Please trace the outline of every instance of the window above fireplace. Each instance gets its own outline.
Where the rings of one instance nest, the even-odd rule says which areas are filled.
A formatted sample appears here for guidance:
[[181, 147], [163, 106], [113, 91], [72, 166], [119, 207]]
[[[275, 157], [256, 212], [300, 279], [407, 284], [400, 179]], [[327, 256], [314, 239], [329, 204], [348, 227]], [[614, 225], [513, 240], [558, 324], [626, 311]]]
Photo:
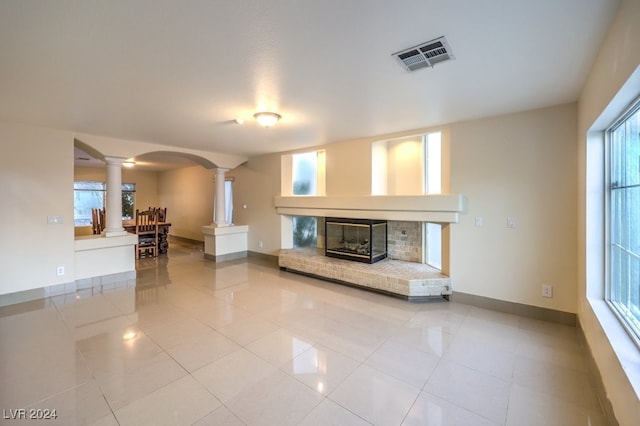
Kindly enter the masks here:
[[324, 150], [318, 150], [309, 152], [286, 154], [281, 157], [281, 194], [291, 196], [320, 196], [325, 195], [325, 178], [326, 174], [325, 169], [325, 161], [326, 155]]

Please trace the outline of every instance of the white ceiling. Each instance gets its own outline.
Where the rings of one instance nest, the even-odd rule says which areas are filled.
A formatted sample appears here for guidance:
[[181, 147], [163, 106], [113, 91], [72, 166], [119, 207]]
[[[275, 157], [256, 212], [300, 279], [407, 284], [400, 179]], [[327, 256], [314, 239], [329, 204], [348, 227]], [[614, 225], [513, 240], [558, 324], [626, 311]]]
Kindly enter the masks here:
[[[356, 138], [405, 131], [429, 126], [576, 101], [619, 2], [612, 0], [326, 0], [322, 1], [302, 0], [65, 0], [1, 0], [0, 5], [0, 120], [23, 122], [100, 135], [217, 152], [250, 155], [288, 150]], [[445, 35], [457, 59], [408, 74], [391, 53]], [[258, 110], [275, 110], [284, 117], [274, 128], [260, 128], [251, 117]], [[242, 127], [232, 122], [238, 117], [246, 120]]]

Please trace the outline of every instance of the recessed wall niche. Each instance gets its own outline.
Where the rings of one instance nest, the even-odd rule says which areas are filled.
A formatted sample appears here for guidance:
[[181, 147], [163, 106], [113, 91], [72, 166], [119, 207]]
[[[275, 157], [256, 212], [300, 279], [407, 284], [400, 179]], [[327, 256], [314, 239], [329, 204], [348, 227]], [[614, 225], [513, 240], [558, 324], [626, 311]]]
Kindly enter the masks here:
[[441, 193], [441, 132], [424, 134], [389, 140], [373, 142], [371, 147], [372, 167], [371, 195], [412, 195], [435, 194]]

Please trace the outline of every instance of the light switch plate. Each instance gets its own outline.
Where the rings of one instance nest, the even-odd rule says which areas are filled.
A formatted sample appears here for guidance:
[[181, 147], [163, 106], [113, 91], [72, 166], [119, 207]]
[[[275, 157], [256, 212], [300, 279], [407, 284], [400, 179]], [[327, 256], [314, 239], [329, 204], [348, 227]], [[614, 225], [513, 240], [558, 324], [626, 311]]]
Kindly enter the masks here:
[[63, 222], [62, 216], [47, 216], [47, 223], [50, 224], [62, 224]]

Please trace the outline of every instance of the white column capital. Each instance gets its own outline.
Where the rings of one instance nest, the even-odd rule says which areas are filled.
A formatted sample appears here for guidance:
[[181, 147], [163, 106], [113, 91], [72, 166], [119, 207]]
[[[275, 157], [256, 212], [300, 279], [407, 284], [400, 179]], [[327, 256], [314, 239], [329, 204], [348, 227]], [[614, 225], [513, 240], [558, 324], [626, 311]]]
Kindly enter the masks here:
[[105, 156], [104, 158], [105, 162], [109, 165], [115, 165], [122, 166], [125, 161], [126, 163], [127, 159], [126, 158], [118, 157]]

